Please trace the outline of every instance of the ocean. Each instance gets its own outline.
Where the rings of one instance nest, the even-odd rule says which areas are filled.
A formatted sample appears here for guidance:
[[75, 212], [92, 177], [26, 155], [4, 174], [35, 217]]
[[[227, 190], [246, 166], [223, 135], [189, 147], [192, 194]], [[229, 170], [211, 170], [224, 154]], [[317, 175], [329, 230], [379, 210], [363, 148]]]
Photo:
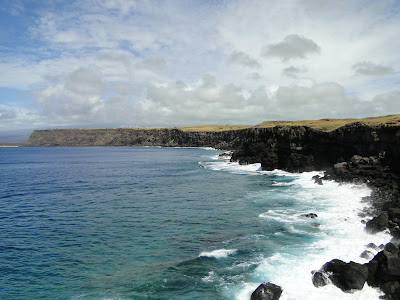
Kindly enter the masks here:
[[[325, 181], [323, 186], [315, 184], [311, 177], [321, 172], [294, 174], [278, 170], [262, 171], [259, 164], [242, 166], [218, 155], [223, 152], [214, 149], [139, 147], [81, 147], [27, 148], [0, 148], [0, 299], [250, 299], [251, 292], [262, 282], [269, 281], [283, 287], [282, 299], [378, 299], [380, 292], [366, 285], [362, 291], [346, 293], [331, 285], [319, 288], [312, 286], [311, 271], [317, 270], [326, 262], [335, 258], [363, 263], [369, 260], [359, 256], [370, 242], [380, 245], [390, 241], [390, 235], [384, 232], [374, 235], [367, 234], [361, 221], [368, 205], [362, 198], [370, 194], [370, 189], [363, 185], [341, 184]], [[301, 214], [316, 213], [318, 218], [306, 218]], [[373, 255], [377, 251], [369, 248]]]

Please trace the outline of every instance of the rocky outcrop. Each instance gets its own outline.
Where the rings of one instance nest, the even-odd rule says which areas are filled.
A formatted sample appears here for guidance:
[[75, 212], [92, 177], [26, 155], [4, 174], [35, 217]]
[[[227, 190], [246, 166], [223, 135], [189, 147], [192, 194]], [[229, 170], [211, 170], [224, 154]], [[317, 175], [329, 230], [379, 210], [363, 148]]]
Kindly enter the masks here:
[[[355, 155], [362, 157], [372, 157], [388, 170], [399, 172], [400, 168], [400, 126], [369, 126], [359, 123], [354, 123], [342, 127], [332, 132], [325, 132], [301, 126], [277, 126], [273, 128], [245, 129], [246, 134], [241, 140], [241, 145], [235, 152], [232, 159], [244, 163], [261, 162], [263, 170], [281, 169], [294, 172], [331, 169], [334, 164], [336, 169], [346, 171], [347, 165]], [[358, 170], [360, 174], [367, 176], [381, 171], [367, 168]], [[361, 164], [365, 161], [355, 159], [354, 164]]]
[[346, 263], [341, 260], [335, 259], [323, 265], [319, 271], [314, 272], [312, 279], [314, 286], [319, 287], [324, 286], [330, 283], [334, 284], [336, 286], [345, 292], [349, 292], [352, 290], [361, 290], [367, 280], [368, 276], [368, 267], [364, 265], [353, 262]]
[[282, 288], [279, 286], [269, 282], [265, 282], [265, 283], [260, 284], [256, 290], [252, 293], [250, 300], [278, 300], [280, 297], [282, 293]]
[[325, 264], [317, 271], [313, 271], [312, 281], [315, 287], [321, 287], [329, 284], [333, 284], [345, 292], [349, 292], [362, 289], [365, 283], [373, 287], [379, 287], [385, 294], [386, 299], [396, 300], [400, 299], [400, 253], [399, 248], [392, 243], [389, 243], [385, 245], [383, 250], [378, 253], [366, 264], [359, 264], [354, 262], [346, 263], [340, 260], [335, 259]]

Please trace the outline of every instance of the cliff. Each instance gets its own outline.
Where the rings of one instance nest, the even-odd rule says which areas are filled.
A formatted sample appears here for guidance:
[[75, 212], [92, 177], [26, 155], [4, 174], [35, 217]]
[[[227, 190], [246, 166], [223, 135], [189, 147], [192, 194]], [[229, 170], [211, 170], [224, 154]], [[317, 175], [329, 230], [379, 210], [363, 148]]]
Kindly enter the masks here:
[[166, 128], [154, 129], [115, 128], [111, 129], [58, 129], [34, 130], [25, 146], [125, 146], [130, 145], [180, 147], [214, 147], [220, 149], [230, 149], [235, 150], [232, 159], [244, 164], [260, 162], [264, 170], [281, 169], [296, 172], [315, 170], [324, 170], [331, 167], [336, 163], [350, 160], [352, 156], [357, 155], [365, 157], [378, 156], [381, 163], [389, 168], [393, 173], [399, 173], [400, 167], [400, 126], [374, 125], [367, 125], [363, 123], [352, 123], [329, 132], [319, 130], [303, 126], [279, 126], [264, 128], [249, 128], [238, 130], [214, 131], [186, 131]]
[[355, 154], [365, 157], [378, 156], [381, 163], [390, 168], [392, 172], [396, 173], [400, 172], [400, 126], [391, 126], [381, 125], [371, 126], [360, 123], [352, 123], [330, 132], [326, 132], [302, 126], [278, 126], [271, 128], [249, 129], [244, 130], [245, 134], [241, 134], [241, 143], [231, 159], [246, 163], [261, 162], [263, 170], [281, 169], [296, 172], [316, 170], [325, 170], [331, 167], [336, 163], [350, 160]]
[[127, 146], [131, 145], [150, 146], [179, 147], [213, 147], [221, 149], [228, 149], [237, 147], [240, 142], [236, 130], [226, 131], [214, 131], [210, 132], [202, 131], [185, 131], [178, 129], [170, 129], [166, 128], [154, 129], [111, 128], [109, 129], [57, 129], [35, 130], [31, 135], [25, 146], [34, 146], [38, 147], [45, 146]]

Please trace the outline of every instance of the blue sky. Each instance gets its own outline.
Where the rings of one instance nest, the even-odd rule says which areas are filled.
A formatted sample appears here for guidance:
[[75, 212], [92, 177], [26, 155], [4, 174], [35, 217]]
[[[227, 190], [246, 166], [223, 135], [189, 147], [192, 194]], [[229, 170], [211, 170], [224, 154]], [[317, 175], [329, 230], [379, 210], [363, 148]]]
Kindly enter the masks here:
[[400, 13], [398, 1], [324, 1], [316, 0], [282, 1], [144, 1], [110, 0], [52, 1], [16, 0], [3, 2], [0, 11], [0, 131], [26, 129], [63, 127], [146, 126], [175, 126], [205, 124], [256, 124], [266, 120], [285, 120], [373, 116], [400, 113]]

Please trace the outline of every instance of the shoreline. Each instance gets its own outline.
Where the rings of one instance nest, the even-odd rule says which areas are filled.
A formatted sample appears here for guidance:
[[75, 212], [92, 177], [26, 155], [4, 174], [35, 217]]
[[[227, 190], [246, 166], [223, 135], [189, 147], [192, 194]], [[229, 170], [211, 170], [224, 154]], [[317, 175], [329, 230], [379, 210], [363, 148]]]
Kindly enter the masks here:
[[[364, 207], [362, 214], [358, 214], [366, 232], [372, 235], [386, 231], [390, 234], [390, 240], [387, 244], [375, 245], [369, 241], [365, 241], [366, 248], [377, 252], [373, 256], [371, 251], [366, 250], [359, 256], [363, 258], [368, 258], [368, 262], [363, 264], [359, 263], [354, 263], [355, 257], [348, 257], [345, 262], [334, 257], [321, 266], [319, 270], [313, 270], [310, 279], [316, 288], [328, 285], [334, 285], [345, 293], [350, 293], [355, 290], [361, 290], [366, 285], [380, 290], [384, 299], [395, 300], [400, 299], [400, 253], [399, 245], [400, 239], [400, 191], [397, 183], [398, 179], [397, 174], [376, 172], [374, 177], [360, 174], [363, 169], [373, 170], [382, 167], [378, 162], [357, 155], [353, 161], [336, 164], [333, 168], [323, 171], [324, 176], [313, 176], [314, 184], [323, 184], [328, 181], [333, 181], [340, 184], [366, 185], [371, 191], [370, 195], [362, 198], [362, 202], [367, 203]], [[263, 282], [252, 293], [251, 300], [262, 300], [264, 294], [273, 294], [271, 299], [278, 300], [285, 289], [272, 282]], [[388, 267], [387, 258], [394, 260], [393, 265]], [[365, 164], [360, 164], [361, 160]]]
[[367, 282], [370, 286], [379, 287], [386, 295], [387, 299], [397, 300], [400, 293], [400, 260], [398, 242], [400, 235], [400, 127], [397, 123], [392, 125], [388, 123], [370, 125], [358, 122], [349, 124], [329, 132], [323, 131], [304, 126], [278, 126], [266, 128], [251, 128], [219, 132], [203, 131], [193, 132], [176, 129], [155, 129], [141, 130], [105, 129], [89, 130], [85, 129], [47, 130], [34, 131], [25, 146], [124, 146], [128, 145], [177, 147], [211, 147], [223, 150], [233, 150], [231, 161], [235, 161], [241, 164], [261, 163], [261, 168], [266, 171], [277, 169], [299, 173], [308, 171], [325, 170], [325, 176], [315, 179], [319, 185], [327, 178], [338, 182], [365, 183], [373, 190], [368, 198], [373, 208], [364, 216], [372, 218], [364, 223], [371, 233], [383, 231], [386, 227], [390, 232], [396, 245], [389, 243], [367, 264], [361, 265], [335, 262], [336, 276], [330, 276], [331, 266], [322, 266], [313, 277], [317, 287], [331, 283], [347, 291], [343, 284], [335, 284], [336, 277], [343, 281], [343, 276], [349, 281], [356, 280], [356, 276], [361, 277], [356, 286], [350, 285], [348, 290], [359, 289]]

